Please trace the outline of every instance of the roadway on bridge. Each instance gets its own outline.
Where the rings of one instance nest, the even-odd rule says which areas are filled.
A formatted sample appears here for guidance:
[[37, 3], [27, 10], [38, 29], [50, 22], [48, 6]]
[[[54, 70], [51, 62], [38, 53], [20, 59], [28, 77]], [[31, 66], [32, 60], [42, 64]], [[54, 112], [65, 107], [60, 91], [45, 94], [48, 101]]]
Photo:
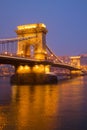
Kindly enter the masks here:
[[50, 65], [54, 67], [65, 68], [71, 70], [80, 70], [80, 69], [70, 65], [62, 63], [57, 63], [52, 61], [46, 60], [38, 60], [24, 57], [16, 56], [2, 55], [0, 55], [0, 64], [8, 64], [16, 66], [19, 65], [26, 65], [26, 64], [31, 66], [35, 66], [33, 65], [37, 64]]

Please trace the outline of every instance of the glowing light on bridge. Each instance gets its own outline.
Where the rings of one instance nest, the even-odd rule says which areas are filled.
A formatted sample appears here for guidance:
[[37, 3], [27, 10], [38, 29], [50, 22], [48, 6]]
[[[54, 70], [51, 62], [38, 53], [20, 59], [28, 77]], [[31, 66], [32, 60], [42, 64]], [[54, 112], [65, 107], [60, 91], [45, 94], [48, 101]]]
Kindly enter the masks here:
[[50, 71], [50, 67], [51, 66], [47, 65], [45, 67], [45, 73], [51, 72]]
[[30, 67], [28, 65], [22, 66], [22, 65], [18, 67], [17, 72], [18, 74], [29, 73], [30, 71]]
[[43, 66], [45, 65], [35, 65], [33, 68], [33, 72], [38, 73], [46, 73], [50, 71], [50, 70], [49, 67], [50, 69], [49, 65]]
[[50, 66], [49, 65], [43, 66], [45, 65], [40, 64], [42, 65], [36, 65], [32, 67], [32, 70], [30, 66], [26, 65], [24, 66], [20, 65], [17, 70], [17, 73], [20, 74], [33, 72], [36, 73], [45, 73], [50, 72], [50, 68], [49, 70]]
[[17, 26], [18, 30], [31, 29], [35, 28], [40, 27], [46, 28], [46, 25], [42, 23], [38, 24], [30, 24]]
[[33, 68], [33, 72], [38, 73], [44, 73], [45, 69], [44, 71], [44, 65], [35, 65]]

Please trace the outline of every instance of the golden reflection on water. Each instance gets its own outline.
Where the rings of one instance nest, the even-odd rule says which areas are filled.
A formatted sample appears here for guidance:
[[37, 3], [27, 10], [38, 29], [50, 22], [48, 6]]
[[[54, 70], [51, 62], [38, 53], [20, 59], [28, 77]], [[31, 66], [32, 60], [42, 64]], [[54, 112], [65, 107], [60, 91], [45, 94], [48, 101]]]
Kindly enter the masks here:
[[87, 95], [84, 95], [84, 81], [82, 77], [80, 77], [78, 78], [66, 81], [61, 82], [63, 83], [59, 83], [56, 85], [46, 85], [28, 86], [30, 85], [19, 86], [15, 85], [11, 87], [11, 99], [10, 104], [4, 106], [0, 106], [0, 130], [4, 130], [2, 129], [8, 130], [13, 128], [13, 126], [15, 130], [52, 130], [58, 128], [67, 127], [67, 123], [65, 124], [66, 120], [68, 122], [68, 126], [69, 128], [69, 123], [73, 122], [72, 125], [73, 125], [77, 122], [79, 122], [79, 119], [84, 116], [84, 111], [82, 111], [83, 106], [85, 97]]
[[[45, 127], [46, 122], [48, 122], [52, 120], [53, 119], [49, 118], [56, 115], [56, 111], [58, 111], [58, 107], [57, 104], [59, 99], [58, 98], [58, 89], [59, 89], [58, 87], [53, 85], [54, 86], [45, 85], [47, 86], [13, 86], [12, 89], [13, 89], [12, 92], [13, 92], [12, 97], [12, 102], [14, 103], [16, 101], [18, 105], [17, 118], [18, 124], [19, 122], [18, 126], [27, 126], [28, 124], [35, 125], [34, 128], [38, 127], [38, 125], [41, 125]], [[30, 127], [32, 127], [31, 125]]]

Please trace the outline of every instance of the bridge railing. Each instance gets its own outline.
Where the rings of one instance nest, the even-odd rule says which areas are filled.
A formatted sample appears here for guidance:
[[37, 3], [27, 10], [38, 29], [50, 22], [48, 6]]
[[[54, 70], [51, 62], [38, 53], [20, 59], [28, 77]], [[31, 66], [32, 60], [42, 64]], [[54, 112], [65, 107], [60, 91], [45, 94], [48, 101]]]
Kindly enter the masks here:
[[20, 37], [10, 38], [4, 39], [0, 39], [0, 54], [4, 55], [8, 55], [13, 56], [11, 55], [16, 55], [17, 51], [16, 53], [17, 49], [17, 42], [20, 41], [26, 40], [37, 37], [35, 36], [30, 36], [32, 37], [29, 36], [27, 37], [22, 37], [18, 38]]

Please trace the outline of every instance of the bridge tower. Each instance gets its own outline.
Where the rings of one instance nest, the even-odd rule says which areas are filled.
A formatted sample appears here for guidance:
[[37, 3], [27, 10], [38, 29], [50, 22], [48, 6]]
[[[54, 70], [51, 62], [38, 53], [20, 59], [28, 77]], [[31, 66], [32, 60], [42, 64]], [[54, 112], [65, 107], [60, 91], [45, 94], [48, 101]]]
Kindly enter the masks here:
[[[80, 56], [72, 56], [71, 55], [70, 60], [71, 65], [76, 67], [80, 69], [81, 68], [80, 63]], [[82, 71], [81, 73], [81, 70], [71, 70], [71, 74], [72, 76], [77, 75], [81, 75]]]
[[[48, 31], [46, 28], [46, 25], [42, 23], [38, 23], [34, 24], [30, 24], [17, 26], [17, 28], [16, 32], [19, 39], [22, 38], [26, 39], [24, 40], [18, 41], [17, 46], [17, 55], [22, 56], [26, 58], [31, 58], [29, 59], [33, 58], [35, 60], [45, 60], [47, 55], [46, 48], [46, 35]], [[38, 74], [43, 74], [43, 75], [48, 72], [50, 72], [50, 65], [37, 64], [33, 65], [32, 64], [30, 65], [26, 65], [28, 64], [24, 65], [20, 64], [20, 65], [16, 67], [16, 74], [19, 75], [26, 75], [27, 78], [27, 74], [31, 75], [35, 74], [40, 75]]]
[[[47, 56], [46, 45], [46, 36], [47, 30], [45, 24], [41, 23], [37, 23], [39, 24], [30, 24], [17, 26], [17, 28], [16, 32], [19, 39], [22, 38], [27, 39], [25, 40], [18, 41], [17, 50], [17, 54], [26, 58], [33, 58], [33, 60], [41, 60], [45, 61], [45, 60]], [[30, 64], [28, 65], [27, 63], [25, 64], [20, 63], [16, 68], [15, 74], [12, 78], [11, 81], [14, 83], [30, 83], [32, 84], [37, 83], [35, 84], [42, 83], [40, 84], [44, 83], [57, 82], [57, 76], [50, 74], [49, 75], [50, 69], [50, 65], [46, 64], [42, 64], [41, 62], [41, 64], [35, 63], [34, 65]]]
[[31, 37], [31, 38], [26, 40], [20, 41], [19, 40], [18, 45], [17, 48], [18, 46], [17, 53], [19, 55], [24, 56], [37, 59], [45, 59], [46, 55], [46, 33], [48, 32], [46, 28], [46, 25], [42, 23], [37, 23], [39, 24], [30, 24], [17, 26], [17, 28], [16, 32], [18, 36], [18, 38], [19, 38], [23, 37], [21, 38]]
[[70, 62], [72, 66], [76, 66], [76, 67], [80, 68], [80, 56], [71, 56], [70, 58]]

